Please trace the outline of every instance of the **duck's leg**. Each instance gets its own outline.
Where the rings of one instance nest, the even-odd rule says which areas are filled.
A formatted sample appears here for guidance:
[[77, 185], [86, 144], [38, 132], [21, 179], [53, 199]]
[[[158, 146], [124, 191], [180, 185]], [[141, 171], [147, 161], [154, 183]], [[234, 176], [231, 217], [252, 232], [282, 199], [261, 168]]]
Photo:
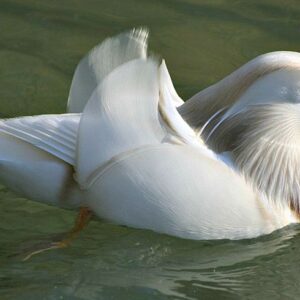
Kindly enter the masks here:
[[70, 245], [73, 240], [77, 237], [80, 232], [89, 222], [92, 216], [92, 212], [89, 208], [85, 207], [81, 207], [76, 219], [73, 227], [66, 237], [60, 241], [56, 242], [53, 242], [47, 247], [42, 248], [34, 251], [28, 254], [23, 260], [24, 261], [28, 260], [29, 259], [33, 256], [40, 253], [50, 250], [62, 248], [64, 248]]

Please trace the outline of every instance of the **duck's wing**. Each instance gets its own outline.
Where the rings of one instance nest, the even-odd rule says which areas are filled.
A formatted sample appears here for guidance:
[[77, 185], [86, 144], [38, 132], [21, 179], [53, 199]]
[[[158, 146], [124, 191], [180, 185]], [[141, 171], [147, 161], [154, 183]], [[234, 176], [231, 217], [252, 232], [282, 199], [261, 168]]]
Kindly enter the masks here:
[[[179, 112], [188, 123], [195, 128], [202, 128], [204, 124], [208, 125], [204, 131], [204, 135], [209, 135], [213, 128], [221, 126], [222, 121], [249, 105], [258, 104], [279, 102], [296, 103], [300, 103], [300, 95], [299, 91], [300, 85], [300, 53], [285, 51], [279, 51], [261, 55], [247, 63], [217, 83], [207, 88], [195, 95], [187, 101], [179, 108]], [[208, 120], [210, 124], [206, 124]]]
[[157, 62], [151, 59], [145, 60], [140, 59], [129, 62], [117, 68], [107, 76], [101, 85], [94, 92], [87, 104], [83, 112], [80, 122], [78, 137], [77, 151], [76, 174], [78, 182], [82, 185], [84, 185], [89, 176], [94, 170], [102, 165], [116, 155], [129, 150], [145, 145], [160, 143], [166, 134], [160, 124], [158, 108], [159, 93], [158, 70]]
[[298, 212], [300, 211], [300, 104], [280, 103], [282, 104], [271, 104], [251, 106], [230, 118], [222, 124], [221, 129], [218, 133], [216, 148], [222, 151], [231, 151], [233, 160], [238, 169], [244, 173], [249, 182], [252, 182], [254, 186], [267, 195], [268, 199], [272, 199], [278, 203], [287, 203]]
[[80, 122], [77, 148], [76, 177], [82, 187], [86, 186], [89, 178], [94, 171], [119, 154], [149, 145], [157, 145], [163, 142], [187, 143], [198, 145], [209, 152], [196, 135], [181, 118], [176, 110], [175, 102], [168, 92], [168, 88], [162, 87], [160, 81], [162, 69], [158, 68], [158, 63], [152, 59], [145, 60], [139, 59], [127, 63], [117, 68], [107, 76], [101, 85], [94, 92], [83, 112]]
[[11, 136], [29, 143], [40, 149], [44, 150], [45, 152], [49, 153], [71, 165], [75, 165], [75, 154], [78, 126], [79, 126], [80, 114], [63, 114], [59, 115], [45, 115], [24, 117], [4, 120], [0, 120], [0, 131]]
[[95, 89], [110, 72], [120, 65], [134, 59], [141, 58], [146, 58], [147, 54], [147, 43], [148, 33], [147, 29], [142, 28], [138, 28], [107, 39], [103, 42], [91, 50], [79, 63], [75, 71], [71, 85], [67, 108], [68, 112], [75, 113], [82, 112], [85, 105]]
[[275, 71], [256, 80], [236, 101], [212, 127], [208, 126], [204, 134], [207, 138], [209, 143], [213, 146], [217, 131], [222, 131], [223, 124], [228, 120], [234, 118], [235, 115], [246, 110], [250, 106], [254, 105], [278, 103], [300, 103], [300, 67], [293, 69], [283, 69]]

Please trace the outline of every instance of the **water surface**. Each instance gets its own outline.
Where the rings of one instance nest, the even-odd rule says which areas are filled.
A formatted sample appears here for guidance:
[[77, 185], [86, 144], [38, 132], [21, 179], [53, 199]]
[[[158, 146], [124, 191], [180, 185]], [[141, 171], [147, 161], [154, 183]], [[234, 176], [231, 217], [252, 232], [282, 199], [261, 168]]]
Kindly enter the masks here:
[[[139, 25], [149, 26], [151, 32], [150, 49], [165, 58], [179, 94], [186, 99], [198, 91], [220, 79], [244, 63], [260, 54], [276, 50], [300, 51], [300, 1], [263, 0], [242, 1], [206, 0], [84, 0], [0, 0], [0, 117], [6, 117], [64, 112], [70, 83], [75, 66], [84, 53], [106, 37]], [[0, 299], [161, 299], [298, 299], [300, 290], [299, 270], [300, 266], [300, 226], [292, 226], [257, 239], [238, 241], [187, 241], [142, 230], [135, 230], [94, 220], [69, 249], [44, 253], [26, 262], [21, 261], [21, 254], [34, 245], [49, 239], [71, 228], [75, 213], [61, 210], [19, 198], [1, 186], [0, 194]]]

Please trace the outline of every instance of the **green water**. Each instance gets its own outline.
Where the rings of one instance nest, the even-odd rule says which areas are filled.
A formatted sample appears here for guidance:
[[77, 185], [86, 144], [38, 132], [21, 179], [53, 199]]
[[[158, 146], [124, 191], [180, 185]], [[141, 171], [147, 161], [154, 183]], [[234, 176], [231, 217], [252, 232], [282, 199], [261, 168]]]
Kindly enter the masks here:
[[[104, 38], [139, 25], [149, 26], [151, 33], [150, 48], [165, 58], [179, 94], [185, 98], [220, 79], [250, 59], [262, 53], [277, 50], [300, 50], [300, 1], [260, 0], [253, 1], [223, 0], [58, 0], [0, 0], [0, 117], [64, 112], [73, 70], [84, 53]], [[292, 226], [258, 239], [239, 241], [187, 241], [142, 230], [135, 230], [104, 223], [95, 219], [70, 248], [41, 254], [26, 262], [22, 262], [22, 254], [34, 245], [48, 240], [71, 227], [75, 214], [19, 198], [2, 187], [0, 187], [0, 299], [132, 299], [299, 299], [300, 287], [299, 271], [300, 267], [300, 226]]]

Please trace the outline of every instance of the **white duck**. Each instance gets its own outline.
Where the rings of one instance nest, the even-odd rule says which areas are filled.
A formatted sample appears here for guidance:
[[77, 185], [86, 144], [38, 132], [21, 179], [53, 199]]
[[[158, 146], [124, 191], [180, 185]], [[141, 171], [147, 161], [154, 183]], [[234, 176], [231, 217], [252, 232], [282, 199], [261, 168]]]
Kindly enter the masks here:
[[[73, 79], [68, 106], [71, 113], [59, 115], [47, 115], [3, 120], [0, 125], [0, 180], [11, 189], [33, 200], [70, 208], [87, 207], [100, 217], [119, 224], [146, 229], [190, 239], [233, 239], [250, 238], [269, 233], [288, 224], [299, 221], [299, 190], [297, 165], [298, 161], [297, 144], [298, 135], [297, 118], [300, 112], [291, 105], [276, 104], [261, 107], [262, 114], [254, 117], [254, 123], [239, 132], [239, 139], [246, 161], [265, 161], [264, 165], [252, 164], [256, 171], [247, 173], [241, 164], [237, 164], [235, 169], [225, 163], [224, 156], [212, 152], [195, 132], [182, 118], [175, 108], [183, 102], [176, 94], [164, 62], [160, 65], [146, 55], [146, 31], [138, 30], [106, 41], [95, 49], [79, 64]], [[249, 63], [215, 86], [204, 91], [179, 108], [180, 113], [195, 127], [209, 122], [222, 110], [217, 124], [220, 129], [223, 121], [229, 133], [236, 129], [232, 120], [244, 114], [251, 98], [251, 87], [255, 92], [260, 85], [263, 97], [253, 98], [256, 104], [275, 101], [279, 93], [269, 88], [267, 77], [272, 75], [293, 80], [276, 81], [289, 92], [298, 86], [299, 70], [293, 65], [290, 70], [286, 62], [300, 64], [300, 53], [280, 52], [276, 54], [268, 54]], [[252, 175], [262, 178], [275, 169], [277, 173], [261, 186]], [[275, 156], [283, 164], [284, 174], [278, 173], [278, 168], [272, 160]], [[246, 136], [251, 136], [254, 146], [248, 150]], [[276, 63], [268, 58], [276, 56], [280, 59]], [[230, 106], [226, 113], [221, 109], [226, 106]], [[281, 132], [274, 132], [282, 123]], [[252, 106], [246, 111], [256, 111]], [[275, 80], [273, 87], [278, 87]], [[270, 141], [262, 143], [266, 138]], [[289, 101], [287, 97], [281, 100]]]

